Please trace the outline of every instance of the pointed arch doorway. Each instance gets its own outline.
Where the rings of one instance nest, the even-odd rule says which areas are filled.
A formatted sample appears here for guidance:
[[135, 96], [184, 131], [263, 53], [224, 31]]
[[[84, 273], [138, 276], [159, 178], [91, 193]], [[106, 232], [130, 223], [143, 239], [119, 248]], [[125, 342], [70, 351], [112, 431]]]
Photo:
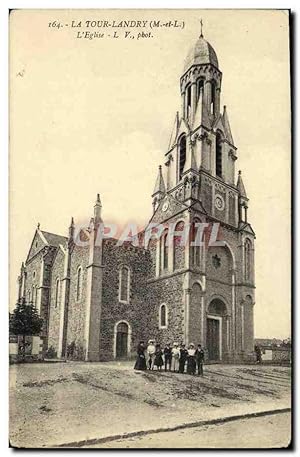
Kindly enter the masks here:
[[224, 343], [226, 340], [226, 335], [227, 329], [225, 324], [227, 312], [226, 305], [221, 299], [215, 299], [211, 301], [208, 309], [207, 318], [207, 328], [206, 343], [206, 347], [208, 351], [208, 356], [209, 360], [214, 361], [220, 361], [223, 359], [224, 347]]

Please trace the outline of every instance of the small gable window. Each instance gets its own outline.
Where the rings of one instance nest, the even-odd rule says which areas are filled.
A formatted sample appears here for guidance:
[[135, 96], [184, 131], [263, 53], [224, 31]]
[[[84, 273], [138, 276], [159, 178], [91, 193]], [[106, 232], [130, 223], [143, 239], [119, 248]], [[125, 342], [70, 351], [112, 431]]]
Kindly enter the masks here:
[[130, 269], [126, 266], [122, 266], [119, 272], [119, 301], [127, 303], [129, 303], [130, 291]]

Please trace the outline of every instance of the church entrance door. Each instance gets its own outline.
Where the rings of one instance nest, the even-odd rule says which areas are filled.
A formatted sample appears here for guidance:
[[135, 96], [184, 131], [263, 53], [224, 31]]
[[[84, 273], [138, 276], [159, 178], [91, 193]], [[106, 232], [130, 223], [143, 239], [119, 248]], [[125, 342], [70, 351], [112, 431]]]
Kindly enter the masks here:
[[214, 361], [219, 361], [221, 357], [220, 336], [220, 325], [221, 323], [219, 319], [213, 318], [208, 318], [207, 321], [207, 347], [209, 360]]
[[116, 343], [116, 358], [126, 358], [128, 355], [128, 325], [123, 322], [118, 324], [117, 328]]

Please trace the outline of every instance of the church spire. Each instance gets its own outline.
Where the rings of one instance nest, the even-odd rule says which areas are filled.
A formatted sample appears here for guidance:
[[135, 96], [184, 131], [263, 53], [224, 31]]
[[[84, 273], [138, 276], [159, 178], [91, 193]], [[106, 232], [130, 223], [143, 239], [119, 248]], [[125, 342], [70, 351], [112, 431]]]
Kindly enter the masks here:
[[72, 241], [73, 241], [74, 237], [75, 224], [74, 223], [74, 219], [72, 216], [69, 228], [69, 242]]
[[98, 192], [97, 195], [96, 201], [94, 207], [94, 221], [95, 225], [96, 223], [101, 221], [101, 212], [102, 206], [100, 198], [100, 194]]
[[247, 196], [244, 184], [241, 176], [242, 172], [240, 170], [238, 173], [237, 188], [239, 192], [240, 196], [247, 199]]
[[177, 137], [178, 133], [179, 123], [179, 114], [177, 110], [175, 118], [173, 125], [171, 136], [170, 138], [168, 150], [171, 150], [174, 145], [176, 142]]
[[162, 173], [162, 168], [160, 164], [158, 174], [156, 181], [154, 190], [152, 196], [159, 195], [161, 196], [165, 194], [165, 185]]
[[158, 175], [156, 181], [154, 189], [152, 196], [152, 204], [154, 213], [157, 208], [159, 203], [165, 195], [166, 191], [165, 185], [162, 173], [162, 168], [160, 164], [159, 166]]
[[232, 135], [229, 121], [227, 111], [226, 105], [224, 105], [223, 110], [223, 123], [227, 140], [233, 145], [234, 145], [234, 143]]
[[237, 188], [239, 192], [239, 204], [238, 208], [239, 222], [243, 222], [247, 223], [248, 200], [248, 199], [241, 175], [241, 171], [239, 171], [238, 176], [237, 184]]

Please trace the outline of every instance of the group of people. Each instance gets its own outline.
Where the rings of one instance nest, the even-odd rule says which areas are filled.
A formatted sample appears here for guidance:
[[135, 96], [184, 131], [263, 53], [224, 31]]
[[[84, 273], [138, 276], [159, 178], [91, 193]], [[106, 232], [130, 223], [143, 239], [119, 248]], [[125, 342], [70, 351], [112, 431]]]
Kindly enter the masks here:
[[171, 371], [179, 373], [184, 373], [186, 368], [186, 373], [193, 375], [197, 373], [198, 375], [203, 376], [204, 351], [199, 343], [196, 349], [193, 343], [189, 344], [188, 349], [183, 342], [180, 346], [178, 343], [174, 342], [172, 346], [167, 343], [163, 350], [160, 344], [155, 344], [154, 340], [149, 340], [146, 348], [145, 342], [141, 340], [137, 348], [137, 357], [134, 369], [139, 370], [147, 370], [147, 364], [150, 371], [155, 369], [161, 371], [163, 366], [164, 366], [165, 371]]

